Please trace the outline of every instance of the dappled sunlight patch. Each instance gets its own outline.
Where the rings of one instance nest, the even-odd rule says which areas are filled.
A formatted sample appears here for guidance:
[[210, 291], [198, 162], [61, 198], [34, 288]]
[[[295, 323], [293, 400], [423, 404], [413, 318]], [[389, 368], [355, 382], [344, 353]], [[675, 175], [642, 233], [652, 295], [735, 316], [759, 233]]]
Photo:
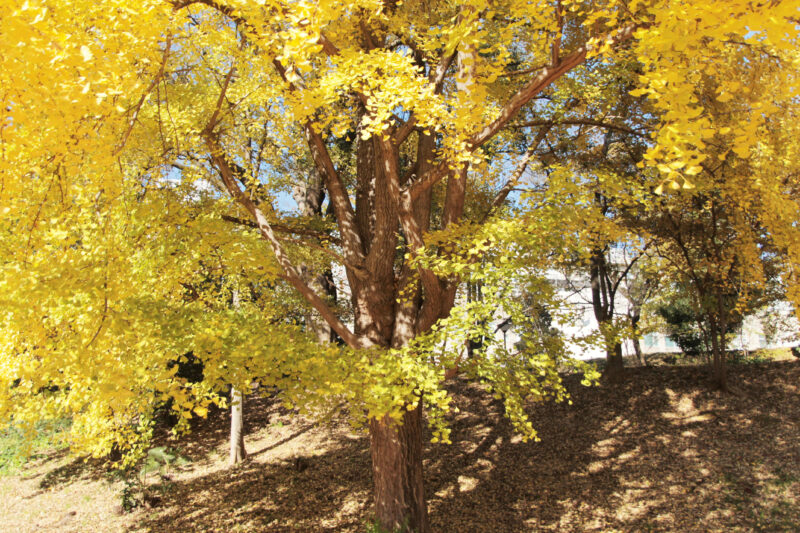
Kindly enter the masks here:
[[616, 448], [621, 442], [617, 439], [613, 438], [609, 438], [598, 442], [592, 447], [592, 452], [595, 456], [600, 457], [609, 457], [616, 449]]
[[445, 486], [439, 490], [435, 492], [435, 498], [442, 499], [449, 499], [455, 496], [456, 489], [456, 484], [452, 483], [454, 484], [449, 484]]
[[477, 459], [474, 464], [475, 465], [474, 470], [477, 473], [485, 474], [489, 472], [495, 468], [495, 464], [493, 462], [486, 459]]
[[457, 477], [458, 487], [460, 492], [469, 492], [473, 490], [477, 487], [479, 483], [478, 479], [473, 477], [461, 475]]
[[652, 500], [641, 493], [641, 489], [629, 489], [620, 495], [620, 499], [624, 504], [619, 506], [614, 514], [614, 518], [618, 521], [623, 523], [627, 523], [642, 519], [649, 513], [651, 509], [664, 503], [664, 499], [656, 499]]
[[618, 463], [624, 463], [632, 460], [638, 458], [640, 454], [640, 450], [638, 446], [633, 449], [618, 455], [617, 460]]
[[625, 414], [620, 414], [607, 423], [604, 428], [609, 434], [613, 435], [626, 431], [630, 426], [630, 422]]
[[578, 525], [589, 530], [602, 528], [605, 521], [605, 512], [599, 509], [590, 507], [584, 503], [577, 502], [570, 500], [565, 500], [558, 503], [569, 509], [575, 509], [565, 514], [559, 522], [559, 527], [567, 530], [573, 528]]
[[356, 492], [344, 495], [344, 500], [339, 511], [331, 518], [322, 520], [320, 524], [323, 527], [335, 530], [337, 526], [343, 522], [356, 521], [369, 512], [368, 503], [370, 499], [370, 494], [366, 491], [356, 491]]
[[463, 452], [467, 454], [471, 454], [475, 452], [479, 448], [480, 444], [477, 442], [467, 441], [463, 441], [458, 443], [458, 445]]
[[691, 459], [699, 457], [699, 453], [695, 449], [691, 448], [686, 448], [688, 449], [682, 450], [680, 454], [682, 457], [687, 459]]

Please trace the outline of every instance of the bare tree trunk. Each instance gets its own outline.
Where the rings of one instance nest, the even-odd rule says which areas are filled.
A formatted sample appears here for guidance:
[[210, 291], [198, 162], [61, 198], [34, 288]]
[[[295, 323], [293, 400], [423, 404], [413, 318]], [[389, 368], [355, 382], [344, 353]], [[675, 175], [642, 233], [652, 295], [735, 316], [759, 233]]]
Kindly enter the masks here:
[[243, 461], [247, 457], [244, 441], [244, 429], [243, 414], [244, 398], [241, 391], [231, 387], [231, 424], [229, 465], [233, 466]]
[[611, 382], [616, 382], [622, 379], [624, 371], [623, 357], [622, 352], [622, 346], [620, 342], [615, 342], [612, 349], [607, 351], [607, 362], [605, 370], [603, 374], [606, 379]]
[[[703, 354], [706, 364], [712, 365], [712, 361], [714, 349], [714, 344], [711, 338], [712, 334], [709, 334], [707, 330], [700, 325], [700, 327], [703, 337], [703, 341], [705, 349]], [[698, 320], [698, 324], [702, 321]]]
[[632, 340], [635, 355], [637, 362], [640, 366], [648, 366], [647, 360], [645, 355], [642, 350], [640, 340], [638, 337], [634, 337]]
[[624, 369], [621, 344], [615, 340], [612, 346], [607, 338], [610, 334], [609, 329], [613, 326], [614, 306], [614, 293], [609, 289], [607, 266], [604, 255], [604, 250], [597, 249], [593, 252], [590, 270], [590, 278], [593, 310], [600, 329], [607, 343], [606, 351], [607, 355], [606, 366], [602, 376], [610, 382], [618, 382], [623, 378]]
[[712, 382], [714, 387], [719, 390], [724, 392], [728, 392], [727, 370], [725, 344], [724, 338], [725, 334], [724, 330], [714, 317], [709, 317], [709, 325], [712, 348]]
[[387, 531], [399, 531], [405, 533], [430, 533], [423, 487], [422, 448], [422, 419], [420, 406], [404, 414], [402, 425], [397, 425], [387, 417], [380, 420], [372, 419], [370, 423], [371, 448], [376, 514], [379, 525]]
[[720, 346], [720, 342], [715, 336], [712, 340], [713, 348], [713, 361], [712, 378], [714, 386], [719, 390], [726, 392], [728, 391], [726, 356], [725, 351]]
[[642, 351], [640, 342], [638, 324], [640, 320], [640, 314], [635, 311], [631, 317], [632, 337], [632, 341], [635, 355], [637, 362], [640, 366], [647, 366], [646, 358]]
[[[243, 461], [246, 457], [246, 452], [244, 442], [244, 428], [243, 413], [244, 399], [241, 392], [232, 386], [230, 391], [231, 407], [231, 424], [230, 443], [229, 466], [233, 466]], [[231, 304], [234, 309], [238, 309], [240, 304], [240, 296], [238, 287], [234, 287], [232, 291], [232, 299]]]

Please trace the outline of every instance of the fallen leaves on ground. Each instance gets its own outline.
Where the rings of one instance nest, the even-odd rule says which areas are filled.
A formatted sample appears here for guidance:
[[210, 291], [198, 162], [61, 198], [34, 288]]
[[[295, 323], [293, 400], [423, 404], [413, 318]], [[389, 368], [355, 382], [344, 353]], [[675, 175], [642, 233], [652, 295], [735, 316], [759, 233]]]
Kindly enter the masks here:
[[[800, 520], [800, 363], [792, 361], [730, 366], [736, 394], [720, 394], [707, 389], [707, 370], [696, 366], [628, 368], [624, 382], [585, 388], [574, 375], [565, 378], [573, 404], [531, 404], [530, 410], [542, 441], [523, 443], [503, 416], [502, 404], [488, 395], [480, 384], [457, 380], [451, 386], [459, 412], [452, 417], [452, 445], [428, 444], [425, 451], [426, 496], [434, 532], [610, 531], [796, 531]], [[0, 529], [16, 531], [99, 531], [364, 532], [372, 517], [371, 480], [368, 439], [341, 421], [319, 426], [291, 414], [269, 398], [252, 398], [247, 404], [249, 460], [233, 468], [227, 468], [227, 413], [213, 413], [181, 444], [182, 453], [194, 459], [190, 466], [174, 473], [158, 506], [121, 515], [117, 506], [119, 486], [101, 480], [95, 467], [61, 457], [30, 466], [18, 476], [4, 479]]]

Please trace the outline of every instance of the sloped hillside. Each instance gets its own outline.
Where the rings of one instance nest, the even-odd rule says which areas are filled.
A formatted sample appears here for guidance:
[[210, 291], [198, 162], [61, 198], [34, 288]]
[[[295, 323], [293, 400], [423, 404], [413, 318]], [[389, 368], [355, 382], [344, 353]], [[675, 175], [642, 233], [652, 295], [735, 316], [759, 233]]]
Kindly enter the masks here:
[[[453, 416], [453, 445], [428, 445], [426, 452], [426, 487], [433, 530], [447, 532], [579, 531], [797, 531], [800, 518], [800, 362], [788, 361], [731, 366], [731, 379], [737, 394], [721, 395], [705, 389], [706, 371], [696, 366], [663, 366], [630, 370], [622, 385], [584, 388], [572, 377], [566, 378], [573, 395], [573, 404], [530, 406], [542, 441], [525, 443], [513, 434], [502, 414], [502, 406], [478, 385], [460, 381], [452, 385], [460, 413]], [[371, 517], [370, 463], [367, 438], [340, 422], [320, 427], [293, 416], [266, 397], [248, 403], [250, 460], [235, 469], [226, 469], [226, 413], [213, 413], [189, 438], [177, 445], [193, 462], [175, 471], [146, 506], [124, 514], [119, 506], [120, 481], [110, 483], [101, 465], [55, 455], [3, 480], [0, 530], [20, 532], [37, 531], [368, 531]]]

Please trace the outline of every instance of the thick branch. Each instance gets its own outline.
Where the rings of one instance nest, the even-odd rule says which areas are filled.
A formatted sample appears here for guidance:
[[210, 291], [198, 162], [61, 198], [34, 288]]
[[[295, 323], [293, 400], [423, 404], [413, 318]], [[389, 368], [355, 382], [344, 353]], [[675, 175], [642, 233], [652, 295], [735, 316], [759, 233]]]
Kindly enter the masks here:
[[482, 220], [484, 221], [490, 217], [505, 201], [507, 197], [519, 181], [524, 173], [536, 150], [546, 136], [550, 129], [550, 126], [545, 126], [538, 131], [537, 136], [524, 155], [514, 172], [504, 185], [496, 195]]
[[[584, 44], [567, 56], [561, 59], [557, 65], [544, 67], [542, 71], [510, 98], [501, 111], [498, 117], [470, 138], [468, 151], [473, 151], [480, 147], [502, 130], [521, 108], [555, 81], [568, 72], [585, 61], [589, 49], [588, 45]], [[432, 186], [448, 174], [449, 166], [448, 161], [444, 161], [431, 171], [419, 177], [406, 187], [413, 198], [417, 198], [422, 191]], [[631, 38], [633, 34], [642, 25], [631, 25], [621, 29], [611, 38], [612, 44], [618, 44]]]
[[350, 347], [358, 349], [368, 347], [365, 340], [355, 335], [336, 315], [323, 299], [312, 290], [303, 280], [300, 272], [290, 261], [263, 212], [259, 209], [250, 197], [241, 190], [235, 180], [234, 172], [222, 154], [222, 150], [215, 138], [210, 135], [205, 135], [205, 141], [210, 151], [213, 162], [217, 168], [230, 195], [246, 209], [252, 216], [263, 238], [269, 243], [278, 263], [285, 272], [287, 281], [319, 312], [322, 317]]
[[212, 132], [218, 123], [222, 105], [225, 99], [227, 90], [230, 84], [235, 68], [232, 67], [228, 72], [222, 84], [220, 93], [214, 110], [211, 117], [203, 131], [201, 132], [201, 136], [207, 136]]
[[[271, 226], [274, 231], [284, 233], [296, 235], [302, 235], [311, 237], [315, 237], [321, 240], [329, 242], [336, 245], [340, 245], [341, 241], [337, 238], [330, 235], [324, 232], [306, 228], [298, 228], [272, 223]], [[250, 220], [243, 219], [238, 217], [222, 214], [221, 218], [226, 221], [236, 224], [258, 229], [258, 225]]]
[[[303, 126], [308, 146], [317, 169], [325, 182], [338, 224], [343, 246], [344, 254], [348, 262], [355, 265], [362, 265], [364, 260], [364, 246], [355, 221], [355, 214], [346, 189], [336, 169], [321, 135], [315, 131], [309, 120]], [[272, 62], [282, 78], [295, 90], [297, 89], [287, 80], [285, 68], [277, 59]]]
[[369, 273], [365, 268], [355, 265], [349, 264], [346, 259], [329, 248], [309, 241], [303, 241], [286, 236], [276, 238], [282, 241], [300, 246], [317, 250], [329, 256], [350, 270], [360, 279], [368, 279]]
[[320, 36], [317, 42], [322, 46], [323, 50], [326, 54], [330, 56], [334, 56], [339, 54], [339, 49], [322, 33], [320, 33]]
[[551, 65], [556, 65], [559, 61], [561, 43], [563, 31], [563, 21], [561, 0], [557, 0], [556, 9], [556, 20], [558, 28], [558, 33], [554, 39], [551, 49]]
[[326, 147], [320, 135], [316, 133], [309, 122], [304, 127], [306, 138], [314, 161], [325, 182], [338, 224], [342, 240], [344, 253], [349, 262], [361, 265], [364, 260], [364, 248], [361, 235], [358, 231], [355, 219], [355, 214], [349, 196], [340, 176], [336, 170]]
[[566, 120], [534, 120], [514, 124], [509, 127], [516, 128], [546, 126], [569, 125], [582, 125], [599, 127], [641, 137], [646, 137], [647, 135], [627, 127], [598, 120], [584, 119], [570, 119]]
[[444, 81], [446, 74], [457, 55], [457, 51], [454, 51], [448, 55], [442, 57], [435, 70], [430, 73], [430, 82], [434, 87], [434, 93], [439, 94], [442, 90]]
[[[541, 72], [509, 99], [497, 119], [488, 124], [475, 135], [471, 139], [473, 150], [486, 142], [499, 132], [517, 113], [521, 108], [535, 96], [555, 81], [568, 72], [585, 61], [589, 48], [588, 44], [584, 44], [566, 57], [559, 59], [558, 63], [552, 66], [545, 67]], [[610, 38], [614, 46], [631, 38], [638, 25], [631, 25], [617, 31], [616, 35]]]
[[[314, 162], [325, 181], [338, 222], [343, 244], [344, 256], [350, 264], [359, 266], [363, 264], [363, 246], [354, 221], [353, 209], [343, 183], [334, 166], [323, 140], [319, 134], [314, 131], [312, 125], [308, 121], [304, 126], [305, 133]], [[247, 25], [246, 21], [236, 16], [231, 8], [213, 0], [192, 0], [174, 3], [174, 9], [178, 10], [194, 3], [200, 3], [216, 9], [236, 22]], [[332, 55], [338, 54], [338, 49], [321, 33], [319, 41], [326, 53]], [[287, 81], [285, 67], [276, 59], [273, 63], [284, 81], [288, 82], [292, 90], [296, 90], [295, 86]], [[218, 102], [217, 108], [204, 133], [209, 134], [214, 126], [221, 102]], [[224, 98], [224, 89], [219, 98]], [[229, 79], [226, 78], [226, 87]]]
[[[388, 184], [389, 193], [395, 198], [398, 203], [401, 225], [411, 251], [417, 251], [424, 246], [423, 233], [414, 216], [413, 202], [409, 194], [402, 192], [399, 186], [399, 173], [396, 165], [397, 160], [394, 156], [394, 148], [390, 140], [378, 139], [378, 145], [380, 149], [381, 159], [384, 163], [384, 169]], [[429, 269], [420, 268], [421, 281], [426, 292], [426, 298], [436, 302], [440, 295], [441, 289], [438, 279]]]
[[[445, 229], [460, 220], [463, 214], [466, 192], [466, 184], [469, 165], [465, 163], [456, 171], [448, 179], [442, 216], [442, 227]], [[467, 95], [471, 94], [476, 75], [475, 68], [475, 60], [476, 52], [473, 46], [466, 44], [457, 51], [458, 74], [456, 85], [458, 91]]]
[[407, 184], [404, 190], [412, 200], [416, 200], [423, 192], [427, 190], [447, 175], [450, 170], [449, 165], [447, 161], [443, 161], [434, 168], [423, 174], [415, 180], [408, 180]]

